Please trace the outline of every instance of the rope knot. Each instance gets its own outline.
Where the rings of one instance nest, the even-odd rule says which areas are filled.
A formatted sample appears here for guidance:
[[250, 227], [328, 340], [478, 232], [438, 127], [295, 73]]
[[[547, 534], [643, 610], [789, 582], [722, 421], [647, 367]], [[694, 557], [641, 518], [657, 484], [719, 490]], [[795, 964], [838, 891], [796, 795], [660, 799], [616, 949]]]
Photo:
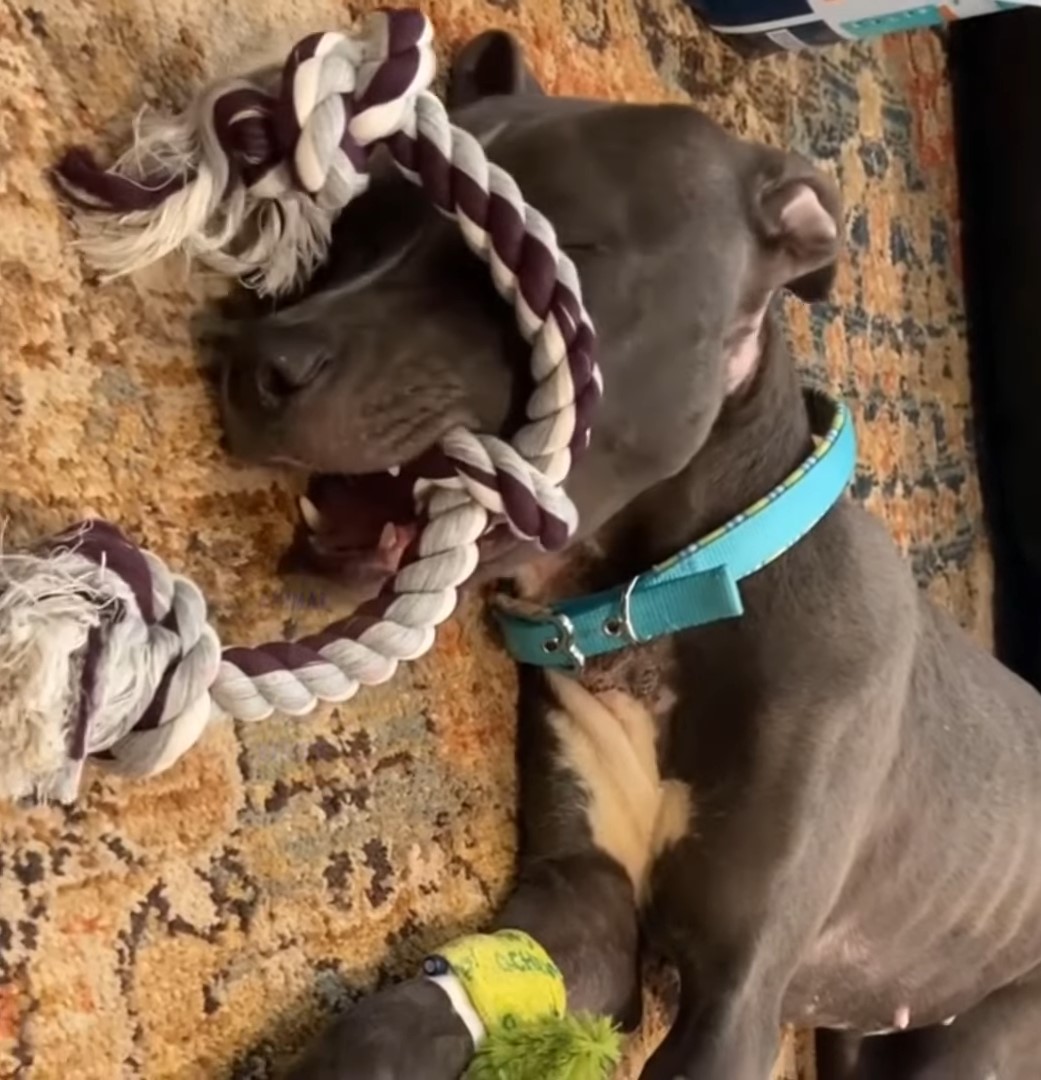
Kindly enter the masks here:
[[286, 158], [291, 162], [293, 175], [300, 188], [329, 207], [338, 209], [366, 187], [368, 148], [400, 131], [413, 129], [417, 97], [430, 85], [436, 69], [432, 25], [419, 11], [379, 11], [367, 18], [358, 39], [336, 32], [310, 34], [293, 48], [284, 68], [276, 124]]
[[228, 156], [232, 176], [240, 178], [247, 187], [253, 187], [278, 164], [284, 155], [281, 149], [275, 124], [274, 99], [269, 95], [244, 82], [230, 88], [215, 98], [212, 107], [212, 124], [218, 141]]

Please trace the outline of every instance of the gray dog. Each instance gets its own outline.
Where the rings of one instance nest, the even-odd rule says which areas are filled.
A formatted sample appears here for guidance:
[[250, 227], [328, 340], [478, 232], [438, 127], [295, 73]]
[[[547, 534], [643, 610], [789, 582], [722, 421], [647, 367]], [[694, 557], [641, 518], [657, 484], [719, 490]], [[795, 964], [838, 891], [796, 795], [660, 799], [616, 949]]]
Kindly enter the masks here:
[[[642, 1074], [648, 1080], [768, 1080], [782, 1022], [819, 1029], [822, 1077], [901, 1080], [1036, 1080], [1041, 1074], [1041, 699], [922, 597], [883, 526], [844, 497], [803, 540], [742, 584], [744, 614], [594, 658], [576, 676], [523, 667], [520, 710], [521, 852], [517, 884], [494, 924], [529, 932], [561, 967], [572, 1007], [611, 1015], [629, 1029], [639, 1017], [638, 955], [644, 938], [674, 962], [682, 980], [677, 1019]], [[766, 495], [812, 450], [812, 412], [771, 311], [781, 289], [812, 302], [830, 289], [841, 231], [840, 201], [830, 182], [797, 156], [735, 139], [690, 107], [608, 104], [543, 96], [510, 38], [494, 33], [471, 42], [454, 67], [453, 119], [477, 135], [551, 221], [577, 265], [599, 338], [606, 387], [589, 450], [566, 484], [582, 515], [579, 536], [561, 556], [510, 545], [489, 553], [485, 574], [513, 579], [518, 595], [540, 604], [619, 585], [690, 544]], [[292, 461], [322, 474], [372, 474], [415, 459], [455, 424], [503, 431], [523, 403], [527, 350], [477, 258], [410, 185], [387, 174], [343, 214], [331, 263], [303, 297], [238, 323], [221, 383], [224, 423], [232, 451], [255, 461]], [[468, 1029], [437, 985], [421, 978], [385, 989], [348, 1011], [298, 1068], [300, 1078], [453, 1080], [474, 1052]], [[366, 573], [387, 573], [402, 553], [391, 538]]]

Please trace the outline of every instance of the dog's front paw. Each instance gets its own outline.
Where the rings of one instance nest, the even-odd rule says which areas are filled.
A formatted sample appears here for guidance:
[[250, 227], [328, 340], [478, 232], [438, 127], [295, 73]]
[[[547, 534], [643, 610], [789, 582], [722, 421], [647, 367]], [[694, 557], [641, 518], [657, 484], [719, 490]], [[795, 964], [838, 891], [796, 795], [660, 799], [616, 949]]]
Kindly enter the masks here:
[[288, 1074], [286, 1080], [458, 1080], [473, 1056], [473, 1043], [466, 1026], [453, 1009], [447, 995], [429, 979], [417, 979], [392, 986], [360, 1002], [332, 1023]]

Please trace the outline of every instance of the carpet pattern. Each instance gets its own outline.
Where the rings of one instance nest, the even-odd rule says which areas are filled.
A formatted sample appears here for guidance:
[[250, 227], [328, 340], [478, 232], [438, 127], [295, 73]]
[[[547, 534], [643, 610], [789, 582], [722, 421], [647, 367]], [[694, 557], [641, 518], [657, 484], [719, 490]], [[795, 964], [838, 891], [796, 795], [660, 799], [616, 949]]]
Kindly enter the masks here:
[[[96, 773], [76, 809], [0, 810], [0, 1077], [88, 1080], [274, 1076], [325, 1016], [381, 980], [410, 972], [425, 950], [482, 920], [507, 889], [513, 856], [512, 669], [487, 634], [476, 599], [441, 633], [435, 653], [403, 671], [395, 682], [307, 720], [216, 726], [175, 769], [147, 783], [120, 782]], [[142, 102], [182, 104], [205, 77], [237, 66], [241, 51], [347, 23], [358, 11], [324, 0], [112, 0], [4, 0], [0, 8], [0, 504], [8, 546], [50, 533], [89, 512], [108, 517], [204, 587], [225, 641], [257, 641], [316, 628], [338, 611], [336, 597], [287, 589], [272, 569], [290, 537], [296, 479], [228, 462], [219, 449], [214, 410], [192, 354], [186, 322], [204, 289], [176, 261], [134, 280], [99, 286], [79, 263], [43, 172], [70, 140], [114, 147]], [[839, 177], [847, 203], [848, 252], [833, 303], [789, 309], [790, 336], [810, 372], [847, 394], [862, 440], [856, 493], [884, 517], [935, 597], [987, 642], [991, 577], [975, 473], [960, 280], [950, 109], [941, 42], [930, 33], [748, 64], [704, 32], [675, 0], [436, 0], [429, 8], [445, 51], [492, 24], [515, 29], [529, 46], [535, 69], [552, 92], [641, 100], [692, 100], [737, 131], [803, 150]], [[624, 1075], [634, 1074], [658, 1028], [633, 1041]], [[797, 1075], [791, 1047], [778, 1075]]]

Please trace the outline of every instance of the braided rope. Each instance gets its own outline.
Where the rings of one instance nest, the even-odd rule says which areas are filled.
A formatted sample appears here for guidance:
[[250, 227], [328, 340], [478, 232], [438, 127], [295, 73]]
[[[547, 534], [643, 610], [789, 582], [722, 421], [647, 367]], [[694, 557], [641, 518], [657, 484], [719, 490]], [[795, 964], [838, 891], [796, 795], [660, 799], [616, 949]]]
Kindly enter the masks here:
[[[61, 763], [21, 774], [0, 752], [0, 793], [74, 797], [83, 759], [92, 755], [123, 775], [146, 775], [166, 769], [191, 746], [215, 715], [258, 721], [275, 712], [303, 716], [322, 702], [345, 702], [363, 685], [377, 685], [392, 678], [399, 663], [425, 654], [479, 562], [478, 540], [498, 523], [549, 551], [565, 544], [577, 525], [576, 509], [560, 485], [588, 443], [592, 411], [602, 392], [592, 325], [582, 303], [577, 272], [545, 217], [525, 202], [513, 178], [489, 160], [475, 138], [452, 125], [441, 102], [426, 90], [434, 74], [431, 25], [419, 12], [394, 10], [371, 15], [361, 37], [315, 33], [294, 46], [275, 89], [264, 78], [229, 80], [208, 89], [178, 123], [157, 126], [111, 169], [103, 172], [83, 150], [69, 153], [57, 170], [58, 183], [80, 211], [85, 253], [112, 275], [125, 273], [179, 248], [265, 292], [292, 286], [325, 252], [332, 215], [367, 187], [368, 149], [379, 143], [446, 216], [456, 221], [470, 249], [488, 264], [497, 290], [514, 308], [519, 331], [530, 345], [533, 386], [524, 422], [511, 442], [457, 428], [441, 440], [442, 467], [416, 484], [425, 512], [421, 535], [384, 591], [349, 616], [302, 640], [221, 649], [200, 590], [106, 523], [91, 520], [43, 544], [36, 554], [0, 556], [0, 674], [10, 648], [18, 599], [42, 612], [56, 595], [62, 599], [57, 619], [71, 619], [79, 638], [75, 663], [67, 666], [71, 697], [46, 722], [62, 726], [68, 753]], [[44, 619], [34, 647], [42, 655], [52, 648]], [[135, 674], [125, 687], [116, 665]], [[37, 702], [20, 702], [35, 717]]]

